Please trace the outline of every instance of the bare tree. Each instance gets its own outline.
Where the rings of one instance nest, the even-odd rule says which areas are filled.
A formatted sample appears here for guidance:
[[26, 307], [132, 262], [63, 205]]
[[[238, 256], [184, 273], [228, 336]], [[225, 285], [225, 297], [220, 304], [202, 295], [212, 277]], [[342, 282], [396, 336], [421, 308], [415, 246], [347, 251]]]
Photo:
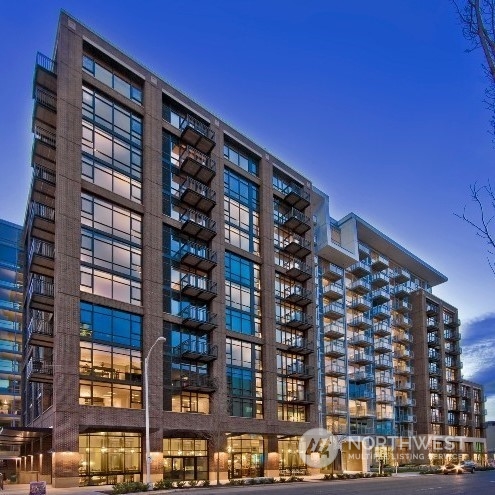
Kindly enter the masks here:
[[481, 47], [486, 64], [484, 66], [486, 74], [489, 80], [489, 85], [486, 91], [486, 102], [488, 107], [492, 112], [491, 125], [493, 134], [495, 130], [495, 119], [494, 115], [495, 109], [495, 0], [452, 0], [461, 22], [464, 37], [468, 40], [471, 46], [467, 49], [468, 53]]
[[474, 215], [467, 213], [467, 204], [464, 208], [462, 214], [455, 214], [474, 228], [476, 235], [480, 237], [489, 245], [487, 259], [489, 265], [495, 276], [495, 229], [493, 221], [495, 217], [495, 193], [489, 180], [486, 185], [480, 186], [476, 183], [470, 186], [472, 200], [476, 206], [476, 214]]

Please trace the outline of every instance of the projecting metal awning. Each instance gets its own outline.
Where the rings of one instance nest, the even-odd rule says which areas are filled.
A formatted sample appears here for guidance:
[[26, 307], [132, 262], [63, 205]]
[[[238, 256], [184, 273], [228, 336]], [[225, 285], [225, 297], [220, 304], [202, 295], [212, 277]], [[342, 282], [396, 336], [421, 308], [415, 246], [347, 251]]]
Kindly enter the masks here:
[[0, 446], [13, 446], [11, 445], [19, 446], [24, 444], [31, 440], [41, 438], [52, 434], [52, 428], [19, 427], [4, 427], [0, 429]]

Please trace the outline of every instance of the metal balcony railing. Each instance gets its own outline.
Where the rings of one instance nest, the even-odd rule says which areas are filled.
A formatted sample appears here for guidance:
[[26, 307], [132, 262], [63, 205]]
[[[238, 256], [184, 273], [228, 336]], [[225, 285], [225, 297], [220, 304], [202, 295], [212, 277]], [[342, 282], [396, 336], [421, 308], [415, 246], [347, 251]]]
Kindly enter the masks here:
[[57, 74], [57, 65], [55, 61], [43, 54], [39, 52], [38, 51], [36, 58], [36, 65], [37, 65], [50, 72]]
[[56, 147], [56, 134], [47, 128], [39, 124], [36, 124], [33, 131], [35, 139], [36, 139], [54, 148]]
[[56, 111], [57, 104], [57, 100], [55, 95], [48, 91], [36, 85], [34, 92], [34, 98], [36, 102], [50, 109], [51, 110]]

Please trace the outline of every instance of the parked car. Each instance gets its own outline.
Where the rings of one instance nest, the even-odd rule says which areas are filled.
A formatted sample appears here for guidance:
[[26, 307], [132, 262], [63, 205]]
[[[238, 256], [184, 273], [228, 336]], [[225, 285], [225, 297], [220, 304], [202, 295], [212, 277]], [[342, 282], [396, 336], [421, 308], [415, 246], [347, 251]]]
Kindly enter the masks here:
[[442, 472], [446, 475], [452, 473], [457, 474], [461, 474], [469, 472], [470, 474], [475, 472], [475, 464], [471, 461], [461, 461], [461, 464], [448, 463], [442, 466]]

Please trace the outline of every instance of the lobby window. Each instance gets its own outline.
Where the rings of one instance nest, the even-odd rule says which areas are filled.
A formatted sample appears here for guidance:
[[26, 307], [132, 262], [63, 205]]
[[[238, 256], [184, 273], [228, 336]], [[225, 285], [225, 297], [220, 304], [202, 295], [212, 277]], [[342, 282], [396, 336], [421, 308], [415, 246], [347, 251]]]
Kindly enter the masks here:
[[259, 254], [260, 249], [259, 228], [259, 187], [228, 169], [225, 169], [224, 176], [224, 206], [225, 228], [225, 239], [228, 243], [252, 253]]
[[235, 339], [227, 338], [226, 347], [227, 373], [227, 383], [229, 398], [230, 414], [234, 416], [256, 418], [263, 418], [262, 399], [262, 373], [261, 346], [247, 342]]
[[208, 462], [207, 441], [203, 439], [183, 438], [163, 438], [163, 478], [174, 480], [204, 480], [208, 479]]
[[227, 329], [237, 332], [252, 335], [261, 336], [260, 280], [260, 265], [232, 253], [226, 252], [225, 257], [226, 315], [226, 321]]
[[238, 166], [242, 169], [252, 174], [257, 176], [259, 171], [259, 159], [253, 155], [243, 150], [238, 146], [232, 143], [226, 142], [224, 145], [224, 158], [234, 164]]
[[139, 481], [141, 473], [141, 434], [129, 432], [96, 432], [92, 433], [79, 435], [79, 469], [80, 485], [87, 485], [115, 484], [119, 475], [125, 481]]
[[141, 87], [124, 76], [118, 73], [113, 69], [105, 67], [102, 63], [96, 60], [93, 56], [86, 54], [83, 55], [82, 66], [84, 71], [92, 75], [99, 81], [115, 90], [124, 96], [141, 105], [143, 96]]

